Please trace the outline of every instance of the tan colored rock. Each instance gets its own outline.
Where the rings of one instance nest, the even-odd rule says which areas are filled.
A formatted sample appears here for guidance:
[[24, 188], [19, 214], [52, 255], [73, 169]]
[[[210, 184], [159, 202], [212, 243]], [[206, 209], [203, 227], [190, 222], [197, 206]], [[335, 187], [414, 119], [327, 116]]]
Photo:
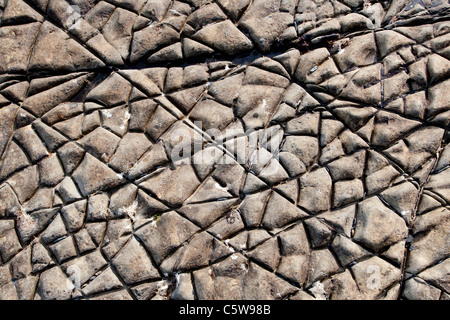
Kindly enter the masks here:
[[408, 233], [407, 227], [403, 219], [385, 206], [376, 196], [363, 201], [360, 205], [356, 217], [357, 221], [356, 223], [354, 239], [363, 243], [372, 249], [376, 251], [390, 244], [394, 243], [407, 237]]
[[84, 196], [86, 196], [95, 192], [110, 188], [119, 185], [123, 181], [123, 177], [116, 173], [111, 169], [101, 162], [90, 155], [86, 154], [83, 160], [73, 174], [73, 177], [81, 191]]
[[216, 23], [205, 27], [193, 35], [193, 39], [205, 44], [210, 47], [231, 56], [250, 51], [253, 47], [252, 42], [236, 27], [228, 20]]
[[28, 67], [27, 63], [27, 57], [29, 57], [34, 41], [40, 26], [40, 23], [32, 23], [28, 24], [15, 26], [5, 26], [0, 29], [0, 55], [2, 58], [0, 70], [2, 73], [7, 72], [27, 71]]
[[132, 237], [129, 242], [115, 257], [112, 262], [118, 272], [127, 284], [131, 284], [145, 280], [156, 279], [160, 277], [159, 273], [156, 268], [152, 264], [150, 258], [144, 249], [134, 237]]

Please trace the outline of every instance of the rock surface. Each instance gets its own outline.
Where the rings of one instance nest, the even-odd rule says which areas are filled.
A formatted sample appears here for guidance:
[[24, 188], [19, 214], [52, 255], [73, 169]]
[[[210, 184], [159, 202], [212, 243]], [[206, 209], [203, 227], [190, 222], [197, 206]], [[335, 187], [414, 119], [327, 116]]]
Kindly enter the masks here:
[[450, 46], [449, 1], [275, 0], [196, 0], [78, 1], [4, 0], [0, 2], [0, 276], [0, 299], [38, 300], [57, 299], [143, 300], [150, 299], [449, 299], [450, 295], [449, 263], [450, 197]]

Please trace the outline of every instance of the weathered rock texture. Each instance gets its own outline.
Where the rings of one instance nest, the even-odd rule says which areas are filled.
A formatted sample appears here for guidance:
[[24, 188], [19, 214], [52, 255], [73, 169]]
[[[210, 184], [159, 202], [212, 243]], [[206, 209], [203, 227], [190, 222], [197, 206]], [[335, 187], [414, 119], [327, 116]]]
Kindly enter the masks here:
[[0, 299], [450, 299], [450, 133], [450, 5], [448, 1], [278, 0], [0, 0]]

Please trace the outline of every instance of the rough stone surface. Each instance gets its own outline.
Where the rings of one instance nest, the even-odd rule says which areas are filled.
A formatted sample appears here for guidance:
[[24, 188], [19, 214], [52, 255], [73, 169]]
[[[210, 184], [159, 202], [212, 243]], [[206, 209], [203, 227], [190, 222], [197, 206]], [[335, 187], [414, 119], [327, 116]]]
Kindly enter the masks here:
[[450, 297], [449, 261], [450, 199], [450, 50], [449, 1], [289, 0], [105, 0], [0, 0], [0, 299], [36, 300], [59, 299], [113, 300], [214, 299], [375, 299], [444, 300]]

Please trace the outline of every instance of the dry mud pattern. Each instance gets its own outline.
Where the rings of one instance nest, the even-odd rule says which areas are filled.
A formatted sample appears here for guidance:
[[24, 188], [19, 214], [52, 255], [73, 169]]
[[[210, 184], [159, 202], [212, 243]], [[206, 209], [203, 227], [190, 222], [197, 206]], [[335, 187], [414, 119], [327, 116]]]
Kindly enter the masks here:
[[[450, 152], [448, 127], [450, 116], [450, 1], [274, 0], [0, 0], [0, 299], [450, 299], [450, 210]], [[176, 152], [180, 146], [199, 147], [193, 154]]]

